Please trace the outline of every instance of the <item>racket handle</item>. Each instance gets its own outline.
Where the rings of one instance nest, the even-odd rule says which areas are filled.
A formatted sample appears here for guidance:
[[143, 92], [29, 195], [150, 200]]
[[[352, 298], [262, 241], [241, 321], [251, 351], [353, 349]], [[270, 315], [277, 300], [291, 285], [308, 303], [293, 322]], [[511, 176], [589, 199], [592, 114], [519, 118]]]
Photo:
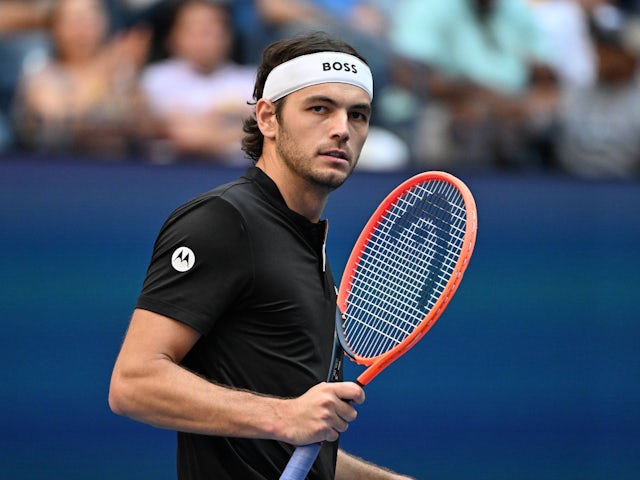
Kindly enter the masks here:
[[312, 466], [320, 451], [321, 447], [321, 443], [316, 443], [297, 447], [280, 477], [280, 480], [304, 480]]

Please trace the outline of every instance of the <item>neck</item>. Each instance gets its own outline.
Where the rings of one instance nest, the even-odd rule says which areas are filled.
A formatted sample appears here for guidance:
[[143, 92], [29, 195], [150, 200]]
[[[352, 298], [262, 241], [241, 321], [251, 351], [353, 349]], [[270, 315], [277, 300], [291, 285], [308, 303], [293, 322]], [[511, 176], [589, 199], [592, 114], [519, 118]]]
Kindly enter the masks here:
[[262, 170], [274, 181], [283, 197], [288, 208], [305, 217], [312, 222], [316, 223], [320, 220], [327, 203], [330, 191], [328, 188], [318, 186], [298, 176], [278, 162], [274, 162], [270, 161], [263, 155], [255, 165]]

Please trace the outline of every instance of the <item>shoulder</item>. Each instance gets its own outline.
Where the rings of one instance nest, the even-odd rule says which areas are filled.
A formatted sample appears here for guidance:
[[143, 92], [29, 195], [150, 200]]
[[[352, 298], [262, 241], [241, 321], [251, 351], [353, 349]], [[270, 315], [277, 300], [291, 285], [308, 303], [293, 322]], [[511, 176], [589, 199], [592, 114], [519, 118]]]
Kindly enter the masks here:
[[223, 81], [228, 84], [232, 85], [236, 85], [236, 88], [243, 88], [247, 85], [251, 86], [252, 88], [255, 80], [257, 71], [256, 67], [234, 63], [230, 62], [221, 67], [214, 76], [218, 80]]
[[257, 72], [257, 67], [253, 65], [244, 64], [240, 64], [235, 62], [228, 62], [220, 67], [220, 71], [230, 75], [236, 75], [240, 77], [254, 77]]
[[242, 177], [231, 182], [218, 186], [191, 199], [175, 209], [166, 220], [164, 228], [177, 224], [184, 228], [199, 229], [216, 228], [212, 222], [238, 222], [243, 220], [243, 212], [252, 205], [258, 193], [256, 187], [249, 179]]
[[250, 246], [250, 225], [236, 200], [231, 198], [227, 192], [244, 188], [242, 182], [233, 182], [200, 195], [178, 207], [170, 214], [162, 226], [156, 240], [154, 247], [154, 257], [161, 258], [173, 254], [186, 247], [200, 259], [215, 259], [235, 257], [235, 253], [246, 255]]
[[183, 62], [177, 59], [169, 59], [150, 64], [143, 70], [141, 78], [143, 85], [152, 85], [170, 83], [176, 78], [184, 76], [187, 71], [186, 66]]
[[224, 214], [228, 215], [240, 215], [238, 208], [238, 199], [242, 199], [246, 197], [248, 192], [251, 188], [247, 179], [239, 179], [217, 187], [209, 191], [203, 193], [191, 199], [174, 210], [168, 218], [168, 222], [185, 217], [190, 218], [214, 215], [219, 216]]

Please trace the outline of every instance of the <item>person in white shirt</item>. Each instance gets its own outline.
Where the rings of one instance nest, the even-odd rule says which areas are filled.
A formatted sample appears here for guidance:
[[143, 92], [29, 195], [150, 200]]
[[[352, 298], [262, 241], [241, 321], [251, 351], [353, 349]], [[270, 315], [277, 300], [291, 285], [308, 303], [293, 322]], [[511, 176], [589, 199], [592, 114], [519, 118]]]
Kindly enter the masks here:
[[238, 64], [232, 60], [234, 34], [230, 14], [223, 5], [201, 0], [187, 0], [178, 3], [173, 25], [167, 40], [169, 58], [149, 65], [142, 74], [141, 83], [148, 107], [157, 124], [157, 133], [149, 153], [152, 161], [165, 162], [196, 159], [225, 164], [247, 163], [240, 149], [242, 121], [251, 114], [251, 108], [247, 102], [252, 98], [256, 69], [252, 66]]

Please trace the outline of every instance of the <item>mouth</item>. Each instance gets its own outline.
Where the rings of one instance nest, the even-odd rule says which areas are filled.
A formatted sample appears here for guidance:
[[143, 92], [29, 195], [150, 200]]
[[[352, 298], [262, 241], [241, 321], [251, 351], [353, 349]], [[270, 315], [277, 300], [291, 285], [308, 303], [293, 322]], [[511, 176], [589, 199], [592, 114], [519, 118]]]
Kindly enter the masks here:
[[349, 155], [345, 152], [341, 150], [331, 150], [327, 151], [321, 152], [321, 155], [331, 157], [349, 162], [350, 160]]

